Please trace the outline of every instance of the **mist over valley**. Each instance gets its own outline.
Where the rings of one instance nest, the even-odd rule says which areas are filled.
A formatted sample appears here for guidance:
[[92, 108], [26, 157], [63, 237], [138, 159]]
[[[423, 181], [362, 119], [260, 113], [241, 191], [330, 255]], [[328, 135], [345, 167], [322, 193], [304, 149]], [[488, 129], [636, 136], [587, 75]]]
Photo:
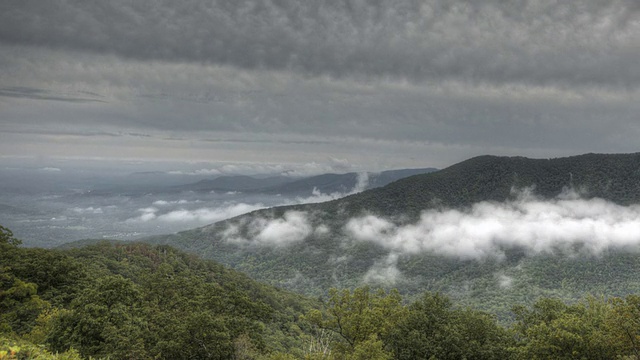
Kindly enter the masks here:
[[[0, 176], [0, 223], [12, 229], [26, 246], [54, 247], [64, 243], [84, 239], [107, 239], [132, 240], [146, 236], [173, 233], [202, 226], [256, 210], [270, 207], [332, 200], [373, 187], [382, 185], [406, 175], [428, 172], [436, 169], [417, 169], [376, 173], [318, 174], [331, 168], [316, 167], [312, 164], [289, 167], [262, 165], [156, 163], [107, 161], [79, 163], [66, 161], [18, 164], [5, 160]], [[270, 171], [270, 173], [255, 173], [260, 171]]]

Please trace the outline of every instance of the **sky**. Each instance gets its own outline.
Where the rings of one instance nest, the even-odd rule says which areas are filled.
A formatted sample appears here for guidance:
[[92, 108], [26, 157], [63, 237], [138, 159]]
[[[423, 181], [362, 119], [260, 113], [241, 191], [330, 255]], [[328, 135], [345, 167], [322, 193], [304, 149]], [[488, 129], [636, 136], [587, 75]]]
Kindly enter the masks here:
[[487, 154], [539, 157], [556, 157], [592, 152], [607, 153], [636, 152], [640, 131], [640, 5], [637, 0], [534, 1], [410, 0], [185, 0], [179, 1], [157, 0], [3, 0], [0, 4], [0, 155], [6, 157], [96, 158], [218, 162], [248, 164], [321, 164], [346, 170], [353, 168], [368, 170], [413, 167], [444, 167], [473, 156]]

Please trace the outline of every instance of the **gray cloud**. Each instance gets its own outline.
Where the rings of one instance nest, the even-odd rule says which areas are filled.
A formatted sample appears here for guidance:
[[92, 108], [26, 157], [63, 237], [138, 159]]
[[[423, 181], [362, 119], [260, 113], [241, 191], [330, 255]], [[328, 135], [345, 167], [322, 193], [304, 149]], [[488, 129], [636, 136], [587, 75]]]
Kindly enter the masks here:
[[70, 156], [217, 161], [289, 164], [315, 163], [331, 169], [331, 158], [345, 159], [367, 170], [404, 167], [445, 166], [478, 154], [554, 157], [589, 152], [634, 152], [640, 135], [640, 67], [636, 66], [640, 39], [640, 11], [636, 0], [590, 0], [578, 2], [539, 1], [351, 0], [336, 2], [280, 0], [188, 0], [177, 2], [154, 0], [129, 1], [9, 0], [0, 3], [0, 151], [3, 155]]
[[[22, 98], [40, 100], [47, 100], [71, 102], [104, 102], [103, 100], [92, 98], [84, 98], [65, 95], [58, 95], [48, 90], [25, 87], [10, 87], [6, 88], [0, 88], [0, 96], [7, 97]], [[100, 96], [97, 94], [84, 92], [84, 94], [94, 96], [92, 97]]]
[[69, 210], [79, 214], [103, 214], [104, 212], [102, 208], [100, 207], [89, 207], [85, 208], [75, 207]]
[[564, 2], [550, 1], [517, 1], [375, 0], [331, 2], [284, 0], [259, 1], [255, 0], [219, 1], [190, 0], [171, 2], [155, 0], [137, 1], [40, 1], [8, 0], [0, 4], [0, 41], [6, 44], [38, 46], [96, 52], [144, 60], [154, 59], [228, 65], [248, 69], [290, 70], [309, 75], [394, 77], [415, 81], [448, 79], [490, 83], [573, 84], [637, 88], [640, 72], [636, 64], [640, 25], [640, 6], [634, 0]]

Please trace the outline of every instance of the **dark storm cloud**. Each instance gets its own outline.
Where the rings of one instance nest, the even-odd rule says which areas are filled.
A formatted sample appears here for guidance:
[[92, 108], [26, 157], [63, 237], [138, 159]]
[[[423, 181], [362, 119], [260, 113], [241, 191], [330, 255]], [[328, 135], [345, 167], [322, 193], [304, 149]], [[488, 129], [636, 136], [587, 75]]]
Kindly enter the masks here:
[[0, 4], [0, 41], [6, 44], [38, 46], [116, 54], [123, 57], [147, 60], [155, 59], [229, 65], [240, 68], [290, 70], [310, 75], [348, 76], [358, 78], [387, 77], [421, 81], [449, 79], [495, 84], [516, 83], [543, 85], [577, 85], [637, 88], [640, 81], [640, 70], [637, 59], [640, 48], [640, 4], [635, 0], [541, 1], [356, 0], [334, 1], [262, 0], [105, 1], [73, 1], [6, 0]]

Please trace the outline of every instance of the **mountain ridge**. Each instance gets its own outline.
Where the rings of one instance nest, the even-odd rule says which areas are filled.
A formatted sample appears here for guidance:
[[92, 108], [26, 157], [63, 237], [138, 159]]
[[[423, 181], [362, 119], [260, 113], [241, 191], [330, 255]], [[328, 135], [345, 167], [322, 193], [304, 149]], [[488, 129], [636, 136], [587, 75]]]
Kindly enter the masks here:
[[195, 183], [182, 185], [174, 187], [176, 189], [196, 191], [239, 191], [253, 193], [276, 194], [299, 196], [311, 196], [315, 192], [328, 194], [337, 193], [348, 193], [360, 186], [360, 190], [379, 187], [407, 176], [432, 172], [438, 170], [434, 168], [417, 168], [415, 169], [406, 169], [388, 170], [380, 172], [369, 172], [329, 173], [299, 178], [295, 178], [283, 176], [274, 176], [263, 178], [257, 178], [246, 175], [222, 176], [212, 179], [201, 180]]
[[[568, 188], [574, 188], [587, 198], [600, 197], [625, 205], [640, 201], [640, 153], [626, 154], [589, 154], [551, 159], [532, 159], [519, 156], [515, 157], [484, 155], [466, 160], [430, 174], [416, 175], [404, 178], [374, 191], [366, 191], [333, 201], [345, 203], [348, 209], [364, 208], [366, 204], [368, 211], [378, 211], [383, 215], [397, 215], [401, 212], [416, 212], [431, 207], [463, 207], [481, 201], [504, 201], [518, 196], [512, 191], [533, 187], [536, 195], [545, 198], [551, 198], [559, 195]], [[580, 171], [581, 167], [590, 167], [588, 172]], [[634, 171], [625, 172], [629, 168]], [[407, 198], [415, 195], [415, 199]]]
[[[550, 246], [540, 251], [527, 242], [543, 230], [563, 237], [562, 232], [553, 232], [554, 223], [534, 223], [524, 230], [516, 227], [512, 236], [519, 236], [518, 231], [528, 231], [529, 238], [511, 243], [509, 238], [502, 238], [496, 243], [470, 245], [468, 258], [449, 241], [459, 241], [455, 236], [436, 246], [428, 240], [438, 232], [438, 221], [448, 221], [449, 231], [457, 231], [470, 222], [484, 227], [459, 235], [473, 237], [476, 230], [479, 236], [493, 225], [476, 216], [492, 216], [491, 211], [505, 212], [519, 221], [531, 211], [541, 211], [535, 221], [546, 218], [546, 211], [574, 211], [586, 206], [602, 207], [609, 200], [606, 211], [624, 211], [627, 218], [636, 211], [628, 205], [640, 203], [640, 153], [628, 154], [588, 154], [556, 159], [529, 159], [522, 157], [479, 156], [433, 173], [408, 177], [385, 186], [324, 203], [286, 206], [256, 211], [197, 229], [170, 235], [143, 239], [150, 242], [167, 244], [200, 254], [247, 273], [258, 280], [310, 295], [321, 295], [330, 287], [352, 287], [371, 282], [388, 287], [398, 287], [402, 293], [416, 294], [426, 290], [445, 292], [462, 303], [478, 305], [483, 308], [506, 307], [515, 302], [526, 302], [541, 296], [553, 295], [573, 299], [590, 290], [622, 295], [640, 288], [640, 282], [626, 275], [640, 270], [640, 256], [613, 244], [604, 246], [597, 256], [589, 250], [596, 242], [570, 238], [567, 245]], [[581, 217], [568, 219], [569, 229], [584, 228]], [[489, 255], [477, 259], [478, 246], [488, 246]], [[523, 201], [521, 191], [527, 189], [533, 194]], [[406, 250], [417, 238], [417, 250]], [[424, 224], [425, 216], [436, 223]], [[506, 313], [508, 309], [502, 308], [494, 312]], [[571, 190], [574, 197], [563, 198]], [[592, 284], [585, 276], [594, 275]], [[546, 230], [536, 226], [552, 226]], [[510, 226], [508, 221], [499, 226]]]

